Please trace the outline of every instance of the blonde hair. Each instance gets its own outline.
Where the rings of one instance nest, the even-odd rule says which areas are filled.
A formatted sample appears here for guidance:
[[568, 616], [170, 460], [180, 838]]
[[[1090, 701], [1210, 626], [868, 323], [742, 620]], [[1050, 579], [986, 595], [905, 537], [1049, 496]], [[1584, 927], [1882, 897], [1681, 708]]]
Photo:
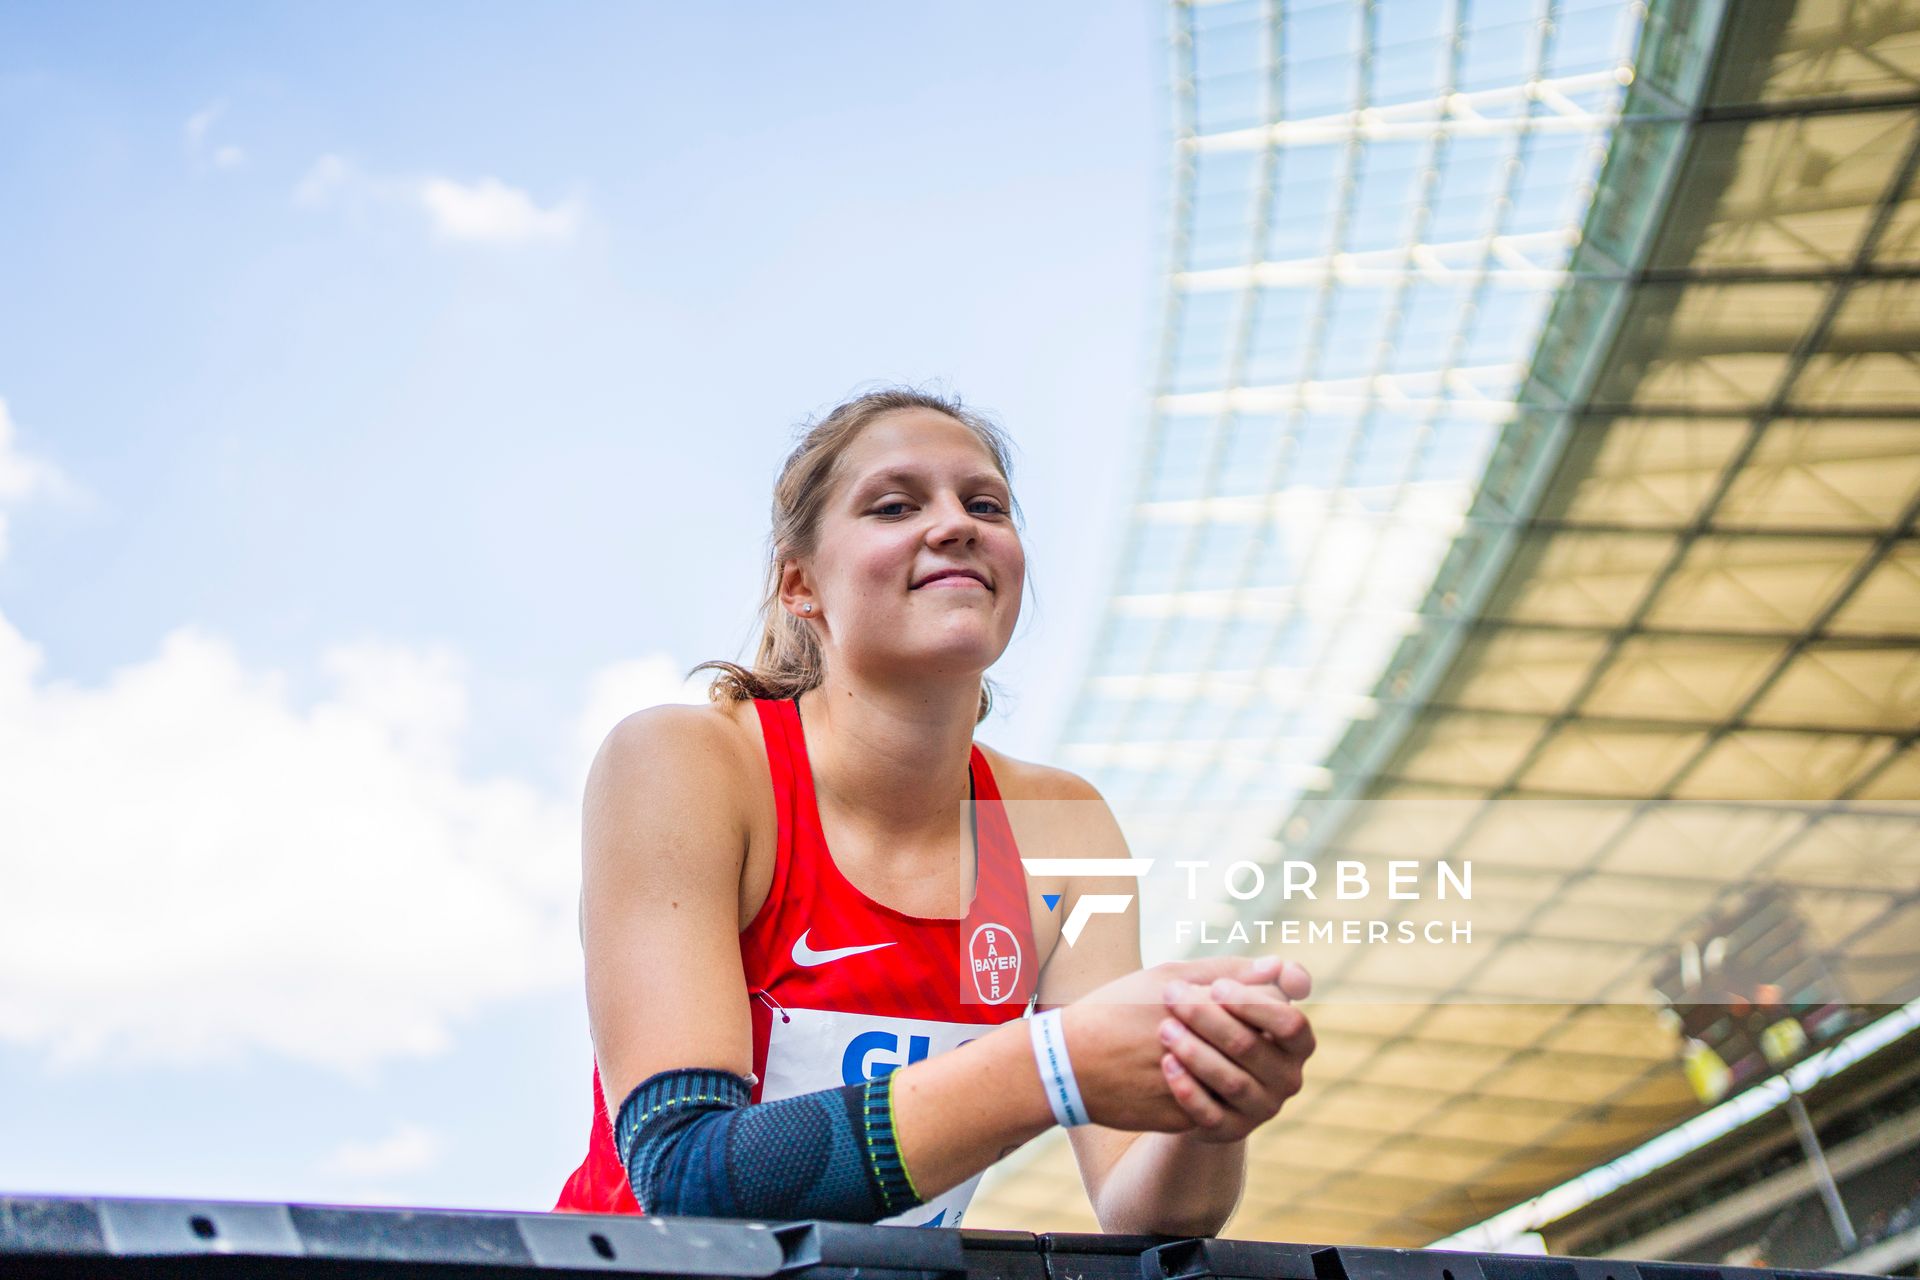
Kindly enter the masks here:
[[[803, 429], [798, 443], [786, 459], [774, 488], [766, 590], [760, 605], [762, 633], [756, 655], [750, 667], [719, 659], [700, 663], [691, 670], [712, 669], [717, 673], [709, 687], [709, 698], [716, 702], [754, 698], [789, 699], [820, 685], [825, 677], [825, 656], [810, 626], [778, 606], [781, 565], [788, 559], [811, 556], [817, 548], [820, 521], [839, 476], [841, 458], [860, 432], [885, 415], [914, 408], [941, 412], [969, 429], [987, 450], [1001, 476], [1011, 485], [1008, 438], [999, 427], [958, 400], [906, 387], [888, 387], [850, 399]], [[986, 718], [992, 706], [992, 684], [983, 677], [976, 723]]]

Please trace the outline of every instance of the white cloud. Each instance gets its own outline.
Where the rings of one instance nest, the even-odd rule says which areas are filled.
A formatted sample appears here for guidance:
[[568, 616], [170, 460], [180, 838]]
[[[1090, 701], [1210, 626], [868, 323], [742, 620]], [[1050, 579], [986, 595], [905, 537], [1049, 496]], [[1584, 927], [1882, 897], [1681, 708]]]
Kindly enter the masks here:
[[544, 207], [527, 191], [489, 176], [470, 183], [439, 175], [395, 177], [370, 173], [339, 155], [320, 156], [296, 184], [292, 198], [296, 205], [309, 208], [376, 203], [409, 207], [425, 217], [430, 233], [440, 241], [496, 246], [571, 240], [584, 224], [585, 203], [575, 196]]
[[322, 1162], [321, 1171], [326, 1174], [362, 1178], [378, 1178], [422, 1172], [437, 1163], [442, 1146], [437, 1136], [418, 1125], [402, 1124], [385, 1138], [368, 1142], [350, 1140], [340, 1143]]
[[186, 1065], [259, 1049], [350, 1070], [393, 1055], [429, 1055], [449, 1045], [451, 1023], [488, 1001], [567, 982], [577, 972], [575, 819], [567, 806], [516, 780], [466, 778], [455, 767], [466, 692], [454, 657], [373, 644], [338, 648], [326, 655], [335, 690], [304, 712], [290, 704], [280, 673], [247, 671], [223, 640], [190, 627], [171, 632], [153, 657], [116, 671], [98, 688], [34, 684], [37, 649], [0, 617], [0, 774], [12, 793], [0, 816], [8, 892], [0, 898], [0, 1038], [45, 1047], [56, 1062], [141, 1059]]
[[[154, 655], [115, 670], [94, 686], [44, 678], [42, 650], [0, 615], [0, 1040], [42, 1051], [56, 1067], [94, 1062], [196, 1064], [265, 1052], [354, 1073], [390, 1057], [427, 1055], [447, 1048], [455, 1022], [493, 1001], [577, 983], [578, 795], [556, 796], [512, 777], [474, 777], [460, 766], [469, 687], [461, 658], [447, 650], [368, 642], [336, 646], [323, 659], [330, 687], [312, 706], [295, 705], [281, 672], [247, 668], [223, 638], [189, 625], [166, 634]], [[673, 696], [675, 665], [658, 656], [613, 666], [595, 677], [584, 721], [607, 724], [645, 702]], [[0, 493], [17, 498], [45, 468], [0, 441]], [[387, 1159], [420, 1147], [418, 1136], [381, 1148]]]
[[446, 239], [493, 244], [510, 244], [541, 240], [570, 239], [580, 225], [581, 211], [578, 201], [568, 200], [548, 208], [541, 208], [527, 192], [489, 177], [468, 185], [443, 177], [428, 177], [420, 182], [417, 197], [428, 214], [436, 235]]
[[183, 129], [187, 144], [190, 150], [198, 150], [204, 143], [207, 135], [212, 126], [226, 110], [227, 104], [223, 99], [210, 104], [188, 118]]
[[188, 155], [197, 162], [210, 158], [213, 167], [225, 169], [237, 167], [246, 159], [244, 150], [236, 145], [224, 144], [214, 148], [208, 157], [209, 136], [214, 126], [226, 112], [228, 103], [223, 98], [212, 103], [190, 116], [183, 126], [183, 134]]
[[322, 156], [314, 162], [296, 185], [293, 194], [294, 204], [304, 207], [317, 207], [325, 204], [337, 193], [350, 186], [364, 181], [357, 168], [344, 158], [333, 153]]

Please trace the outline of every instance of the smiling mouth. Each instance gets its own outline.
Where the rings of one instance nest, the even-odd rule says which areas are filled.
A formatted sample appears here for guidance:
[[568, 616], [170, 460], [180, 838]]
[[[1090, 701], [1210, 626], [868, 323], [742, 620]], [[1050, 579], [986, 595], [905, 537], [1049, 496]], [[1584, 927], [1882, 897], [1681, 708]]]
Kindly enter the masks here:
[[916, 590], [934, 587], [977, 587], [987, 590], [991, 590], [982, 578], [966, 572], [948, 572], [922, 581], [910, 589]]

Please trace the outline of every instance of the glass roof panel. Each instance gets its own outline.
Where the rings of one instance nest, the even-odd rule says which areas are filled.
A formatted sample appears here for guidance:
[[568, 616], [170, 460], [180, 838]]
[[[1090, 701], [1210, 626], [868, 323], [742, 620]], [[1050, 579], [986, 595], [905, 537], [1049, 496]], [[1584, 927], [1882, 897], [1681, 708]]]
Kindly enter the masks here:
[[[1487, 862], [1473, 920], [1496, 949], [1493, 964], [1398, 959], [1383, 949], [1328, 953], [1316, 999], [1328, 1074], [1288, 1109], [1294, 1127], [1253, 1157], [1287, 1176], [1250, 1191], [1236, 1233], [1419, 1244], [1600, 1159], [1694, 1109], [1667, 1037], [1641, 1007], [1613, 1026], [1576, 1002], [1511, 1008], [1493, 1046], [1461, 1051], [1455, 1001], [1500, 998], [1641, 999], [1647, 946], [1705, 912], [1729, 884], [1801, 874], [1806, 892], [1860, 900], [1810, 910], [1822, 927], [1882, 937], [1897, 916], [1885, 891], [1842, 887], [1810, 814], [1846, 797], [1920, 798], [1920, 758], [1896, 736], [1914, 721], [1920, 568], [1910, 528], [1920, 487], [1920, 449], [1888, 446], [1917, 409], [1913, 281], [1843, 278], [1873, 228], [1881, 263], [1920, 256], [1920, 220], [1907, 203], [1878, 218], [1920, 124], [1912, 108], [1804, 99], [1906, 82], [1908, 50], [1892, 33], [1802, 0], [1786, 41], [1740, 6], [1476, 0], [1473, 5], [1277, 3], [1173, 9], [1177, 24], [1246, 28], [1197, 38], [1179, 148], [1200, 170], [1175, 174], [1195, 222], [1151, 414], [1159, 474], [1136, 496], [1129, 545], [1089, 681], [1059, 757], [1105, 786], [1140, 854], [1333, 854], [1373, 839]], [[1367, 826], [1351, 817], [1371, 794], [1446, 799], [1461, 820]], [[1428, 1138], [1462, 1119], [1484, 1141], [1452, 1179], [1420, 1181]], [[1501, 820], [1494, 814], [1570, 796], [1599, 797], [1605, 812]], [[1484, 1097], [1480, 1070], [1431, 1071], [1446, 1052], [1491, 1063], [1506, 1093]], [[1234, 77], [1266, 83], [1265, 50], [1279, 50], [1280, 97], [1263, 101]], [[1418, 991], [1418, 1007], [1374, 1011], [1349, 1005]], [[1260, 101], [1257, 127], [1204, 131]], [[1709, 85], [1718, 103], [1787, 105], [1698, 113]], [[1395, 918], [1437, 920], [1433, 903], [1410, 903]], [[1570, 1084], [1554, 1053], [1594, 1074]], [[1696, 25], [1725, 11], [1725, 33]]]

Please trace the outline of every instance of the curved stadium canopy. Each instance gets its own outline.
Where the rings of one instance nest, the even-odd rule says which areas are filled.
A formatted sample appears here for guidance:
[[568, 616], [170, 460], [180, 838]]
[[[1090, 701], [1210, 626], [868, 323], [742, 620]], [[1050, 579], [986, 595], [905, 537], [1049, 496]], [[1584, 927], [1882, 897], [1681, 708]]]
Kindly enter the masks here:
[[[1753, 884], [1781, 885], [1854, 1004], [1886, 1007], [1920, 996], [1920, 539], [1920, 8], [1843, 0], [1613, 2], [1175, 4], [1175, 224], [1162, 353], [1118, 580], [1059, 755], [1115, 801], [1137, 855], [1157, 860], [1144, 894], [1149, 961], [1176, 953], [1155, 920], [1182, 881], [1175, 860], [1398, 858], [1473, 864], [1473, 947], [1328, 949], [1314, 954], [1317, 1051], [1303, 1093], [1255, 1141], [1235, 1236], [1424, 1245], [1627, 1151], [1699, 1110], [1652, 1004], [1651, 971], [1711, 911]], [[1091, 1229], [1071, 1154], [1056, 1133], [991, 1175], [968, 1225]], [[1225, 903], [1250, 918], [1322, 909], [1273, 899]], [[1458, 904], [1389, 903], [1414, 921]]]

